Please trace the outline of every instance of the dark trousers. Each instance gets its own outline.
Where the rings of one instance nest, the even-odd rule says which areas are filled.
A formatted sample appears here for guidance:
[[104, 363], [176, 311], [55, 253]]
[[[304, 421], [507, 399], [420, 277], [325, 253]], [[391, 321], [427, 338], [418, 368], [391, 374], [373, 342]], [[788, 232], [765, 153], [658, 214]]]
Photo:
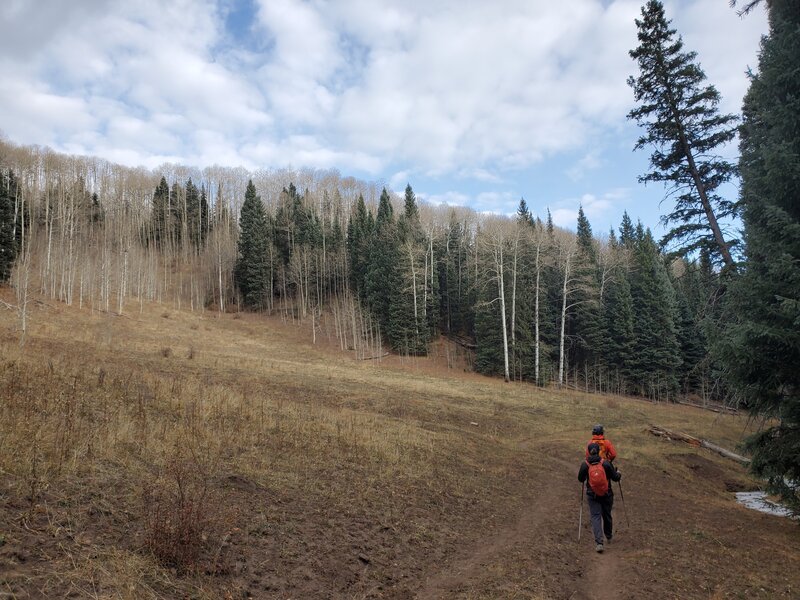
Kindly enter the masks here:
[[608, 540], [612, 537], [613, 531], [612, 509], [613, 505], [613, 495], [610, 491], [607, 495], [600, 497], [596, 497], [587, 496], [591, 517], [591, 524], [596, 544], [602, 544], [604, 540], [603, 533]]

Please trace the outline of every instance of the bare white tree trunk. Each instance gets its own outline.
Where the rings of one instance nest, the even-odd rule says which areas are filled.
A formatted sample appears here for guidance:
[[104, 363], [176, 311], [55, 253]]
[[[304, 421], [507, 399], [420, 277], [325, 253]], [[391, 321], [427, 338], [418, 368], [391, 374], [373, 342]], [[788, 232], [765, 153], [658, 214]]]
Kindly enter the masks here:
[[501, 243], [499, 250], [498, 279], [499, 293], [501, 312], [503, 340], [504, 352], [504, 377], [506, 382], [510, 381], [509, 370], [509, 357], [508, 338], [506, 320], [506, 307], [504, 287], [504, 279], [503, 272], [504, 268], [503, 261], [503, 249]]
[[413, 304], [414, 313], [415, 335], [418, 340], [419, 334], [419, 324], [418, 311], [417, 294], [416, 271], [413, 249], [413, 245], [409, 242], [407, 243], [407, 247], [409, 258], [412, 280]]
[[26, 252], [19, 264], [17, 274], [18, 283], [16, 287], [21, 330], [20, 343], [19, 341], [20, 348], [24, 347], [27, 330], [27, 317], [28, 289], [30, 278], [31, 259], [30, 252]]
[[[506, 243], [505, 230], [509, 223], [496, 219], [487, 220], [486, 226], [482, 233], [482, 241], [480, 245], [487, 249], [490, 258], [489, 271], [489, 281], [496, 281], [498, 288], [498, 294], [490, 303], [498, 301], [500, 305], [504, 361], [504, 377], [506, 382], [510, 381], [508, 326], [507, 320], [504, 278], [504, 247]], [[476, 249], [480, 244], [476, 243]]]
[[127, 293], [128, 257], [128, 251], [126, 248], [123, 253], [123, 266], [121, 276], [121, 280], [118, 289], [118, 309], [117, 314], [122, 315], [124, 299]]
[[221, 236], [217, 234], [217, 263], [218, 275], [219, 297], [219, 302], [218, 306], [220, 314], [225, 312], [225, 306], [223, 284], [222, 257]]
[[562, 289], [562, 303], [560, 329], [559, 354], [559, 368], [558, 381], [559, 385], [563, 385], [564, 381], [565, 355], [565, 325], [568, 306], [568, 296], [570, 292], [570, 280], [572, 261], [575, 245], [574, 238], [568, 245], [563, 254], [563, 269], [564, 273]]
[[562, 291], [562, 305], [560, 325], [559, 359], [559, 368], [558, 381], [559, 385], [563, 385], [564, 369], [564, 357], [565, 335], [565, 324], [567, 304], [567, 285], [569, 273], [569, 264], [567, 263], [565, 267], [564, 277]]
[[540, 282], [541, 271], [540, 254], [542, 236], [537, 225], [536, 251], [535, 258], [535, 269], [536, 277], [535, 281], [534, 316], [535, 339], [534, 346], [534, 365], [535, 381], [538, 386], [540, 383], [540, 316], [539, 312], [540, 308], [540, 291], [541, 287]]

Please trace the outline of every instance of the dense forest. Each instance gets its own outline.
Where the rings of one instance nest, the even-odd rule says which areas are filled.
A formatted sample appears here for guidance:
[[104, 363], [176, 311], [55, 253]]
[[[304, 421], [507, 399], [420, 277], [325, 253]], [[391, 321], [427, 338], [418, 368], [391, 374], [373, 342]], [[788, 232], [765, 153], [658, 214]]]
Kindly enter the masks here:
[[476, 371], [539, 384], [557, 383], [666, 399], [681, 394], [715, 395], [703, 329], [716, 276], [710, 260], [666, 259], [649, 231], [626, 216], [617, 230], [600, 239], [580, 210], [575, 233], [555, 227], [548, 215], [532, 215], [523, 199], [514, 218], [478, 214], [468, 209], [428, 205], [418, 202], [410, 185], [402, 198], [374, 185], [322, 171], [248, 173], [241, 169], [208, 168], [202, 171], [171, 165], [152, 172], [111, 164], [99, 159], [61, 155], [44, 148], [0, 145], [2, 168], [3, 276], [12, 278], [21, 300], [33, 291], [66, 303], [123, 314], [145, 301], [167, 302], [194, 310], [261, 310], [295, 319], [330, 322], [343, 347], [357, 350], [361, 356], [378, 355], [385, 347], [406, 355], [424, 355], [434, 337], [443, 334], [473, 350]]

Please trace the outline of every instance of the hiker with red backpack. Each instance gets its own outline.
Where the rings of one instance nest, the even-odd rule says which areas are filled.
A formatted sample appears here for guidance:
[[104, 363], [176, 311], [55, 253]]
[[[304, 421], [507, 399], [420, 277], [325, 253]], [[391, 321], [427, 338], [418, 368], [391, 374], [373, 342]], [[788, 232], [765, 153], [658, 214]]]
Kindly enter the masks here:
[[621, 481], [621, 474], [610, 462], [600, 457], [600, 445], [595, 442], [590, 442], [587, 448], [587, 458], [581, 465], [578, 474], [578, 479], [582, 484], [587, 481], [586, 494], [590, 510], [591, 521], [597, 552], [604, 552], [604, 536], [609, 544], [613, 536], [613, 527], [612, 512], [614, 495], [611, 486], [611, 481]]
[[[616, 449], [610, 440], [605, 438], [603, 425], [598, 424], [593, 427], [592, 434], [592, 438], [588, 444], [595, 443], [600, 446], [599, 454], [602, 459], [607, 460], [612, 463], [616, 459], [617, 455]], [[586, 453], [586, 458], [589, 457], [588, 447]]]

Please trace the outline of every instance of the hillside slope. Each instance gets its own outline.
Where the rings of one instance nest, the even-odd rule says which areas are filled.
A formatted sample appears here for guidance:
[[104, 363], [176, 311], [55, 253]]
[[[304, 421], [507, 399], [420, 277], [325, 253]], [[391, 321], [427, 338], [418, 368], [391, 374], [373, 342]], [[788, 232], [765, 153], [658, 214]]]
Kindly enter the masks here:
[[[46, 302], [33, 302], [24, 346], [20, 349], [17, 313], [0, 303], [0, 580], [0, 590], [14, 598], [103, 597], [126, 598], [646, 598], [792, 598], [800, 592], [800, 540], [796, 523], [738, 507], [731, 492], [755, 486], [740, 466], [714, 454], [649, 436], [645, 427], [652, 422], [734, 448], [748, 427], [744, 418], [623, 398], [538, 389], [447, 369], [436, 359], [357, 361], [327, 342], [323, 331], [312, 346], [310, 329], [259, 316], [185, 312], [150, 304], [122, 317]], [[577, 543], [579, 491], [576, 474], [592, 423], [603, 422], [619, 450], [626, 506], [617, 495], [615, 510], [617, 536], [603, 556], [593, 552], [585, 502], [581, 543]], [[2, 289], [2, 300], [14, 304], [10, 290]]]

